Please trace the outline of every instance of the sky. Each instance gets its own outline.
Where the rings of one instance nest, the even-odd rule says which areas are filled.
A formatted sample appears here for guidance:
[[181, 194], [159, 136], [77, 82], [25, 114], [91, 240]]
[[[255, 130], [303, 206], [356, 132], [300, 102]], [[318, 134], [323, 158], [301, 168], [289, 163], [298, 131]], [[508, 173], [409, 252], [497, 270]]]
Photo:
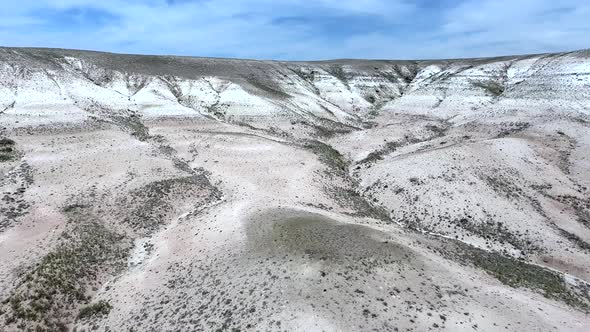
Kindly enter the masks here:
[[342, 58], [400, 59], [421, 59], [473, 57], [552, 52], [590, 48], [590, 1], [586, 0], [297, 0], [41, 0], [0, 0], [0, 46], [47, 47], [82, 49], [137, 54], [157, 54], [288, 60], [316, 60]]

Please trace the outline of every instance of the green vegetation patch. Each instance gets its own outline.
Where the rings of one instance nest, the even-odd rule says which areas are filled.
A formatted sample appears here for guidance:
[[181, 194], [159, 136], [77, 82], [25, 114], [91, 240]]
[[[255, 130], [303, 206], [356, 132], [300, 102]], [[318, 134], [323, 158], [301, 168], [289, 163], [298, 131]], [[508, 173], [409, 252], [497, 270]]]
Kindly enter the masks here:
[[298, 76], [303, 80], [309, 82], [313, 82], [315, 78], [315, 71], [312, 70], [308, 72], [309, 71], [304, 71], [303, 68], [290, 68], [292, 72], [296, 74]]
[[8, 138], [0, 138], [0, 148], [3, 147], [7, 147], [15, 145], [15, 142], [12, 140]]
[[[338, 135], [343, 134], [347, 134], [351, 132], [359, 129], [359, 128], [339, 122], [310, 114], [313, 117], [314, 121], [301, 120], [292, 122], [292, 124], [297, 124], [299, 123], [313, 128], [315, 132], [316, 137], [327, 138], [331, 138]], [[330, 111], [326, 109], [328, 112]]]
[[381, 71], [380, 73], [382, 77], [392, 83], [399, 83], [399, 76], [395, 74], [395, 70], [394, 72]]
[[479, 88], [481, 88], [493, 96], [499, 96], [505, 91], [505, 87], [499, 82], [492, 80], [488, 80], [486, 81], [472, 81], [471, 84]]
[[101, 300], [96, 303], [81, 308], [78, 315], [78, 319], [86, 319], [95, 317], [99, 317], [108, 315], [112, 309], [111, 303]]
[[590, 243], [589, 243], [585, 241], [575, 234], [569, 232], [562, 229], [558, 229], [562, 235], [580, 248], [589, 252], [590, 252]]
[[351, 214], [352, 216], [368, 217], [388, 222], [391, 221], [388, 211], [385, 208], [371, 204], [367, 199], [354, 190], [340, 187], [333, 187], [326, 190], [330, 196], [334, 198], [340, 205], [349, 207], [356, 212]]
[[335, 77], [340, 81], [348, 88], [349, 86], [347, 73], [346, 73], [341, 65], [331, 65], [327, 70], [328, 73]]
[[497, 127], [501, 129], [497, 136], [498, 138], [506, 137], [510, 135], [516, 134], [525, 130], [529, 128], [530, 127], [530, 123], [526, 122], [518, 121], [514, 122], [505, 122], [498, 125], [499, 126]]
[[352, 215], [356, 216], [369, 217], [389, 222], [391, 220], [388, 212], [383, 208], [372, 204], [355, 190], [356, 182], [350, 178], [347, 172], [349, 165], [349, 161], [345, 159], [343, 155], [331, 146], [322, 142], [315, 140], [307, 140], [302, 143], [302, 146], [317, 155], [320, 161], [329, 167], [327, 174], [340, 177], [344, 180], [345, 186], [329, 186], [325, 188], [326, 192], [343, 207], [347, 207], [355, 211]]
[[577, 218], [577, 221], [586, 227], [590, 228], [590, 199], [582, 199], [574, 196], [568, 195], [559, 195], [554, 197], [550, 196], [552, 198], [562, 203], [567, 205], [572, 208]]
[[363, 159], [358, 162], [358, 164], [365, 164], [375, 162], [383, 159], [383, 157], [396, 151], [398, 148], [427, 141], [437, 138], [445, 136], [449, 126], [443, 125], [445, 126], [426, 125], [425, 128], [431, 132], [433, 132], [431, 136], [424, 138], [420, 138], [409, 136], [407, 136], [402, 139], [398, 141], [393, 141], [387, 142], [380, 148], [370, 153]]
[[112, 118], [113, 122], [130, 131], [132, 136], [136, 137], [139, 141], [145, 141], [150, 137], [148, 128], [144, 125], [141, 119], [140, 115], [132, 114], [128, 116], [113, 116]]
[[590, 309], [590, 295], [587, 288], [582, 285], [577, 288], [572, 285], [568, 285], [562, 276], [558, 273], [542, 267], [524, 262], [524, 261], [504, 256], [496, 252], [490, 252], [456, 241], [453, 242], [457, 245], [454, 256], [463, 262], [471, 264], [483, 270], [497, 279], [504, 284], [516, 288], [527, 288], [540, 293], [547, 298], [560, 301], [580, 310], [587, 311]]
[[478, 222], [465, 218], [454, 220], [453, 223], [465, 230], [489, 240], [502, 244], [507, 243], [511, 245], [515, 248], [529, 252], [542, 250], [542, 249], [522, 237], [519, 232], [515, 233], [509, 229], [501, 222], [495, 222], [492, 220]]
[[276, 98], [287, 99], [291, 97], [288, 93], [277, 88], [274, 86], [278, 86], [274, 80], [268, 77], [261, 77], [254, 75], [250, 75], [245, 78], [247, 82], [251, 84], [255, 88], [259, 90], [267, 93]]
[[80, 305], [88, 302], [91, 294], [90, 288], [97, 285], [97, 281], [106, 274], [113, 273], [124, 267], [127, 254], [131, 244], [121, 235], [114, 232], [88, 214], [79, 205], [65, 209], [70, 221], [69, 228], [62, 234], [60, 244], [23, 275], [20, 285], [2, 302], [2, 311], [6, 325], [15, 325], [19, 328], [43, 331], [67, 331], [67, 324], [73, 321], [73, 313]]
[[402, 145], [398, 142], [395, 142], [391, 141], [393, 142], [388, 142], [381, 148], [368, 154], [367, 157], [366, 157], [358, 162], [360, 164], [375, 162], [379, 160], [382, 160], [385, 155], [392, 153], [398, 148]]
[[[122, 220], [137, 230], [142, 230], [149, 233], [156, 230], [164, 223], [166, 218], [173, 210], [173, 199], [180, 197], [194, 197], [194, 200], [203, 199], [205, 203], [215, 201], [221, 197], [221, 193], [217, 188], [212, 185], [204, 174], [196, 174], [189, 176], [162, 180], [153, 182], [133, 191], [127, 196], [122, 198], [120, 202], [125, 208], [120, 209], [126, 213], [121, 216]], [[178, 194], [172, 198], [171, 194]]]
[[305, 148], [311, 151], [318, 156], [319, 160], [326, 165], [331, 169], [339, 173], [344, 173], [348, 169], [349, 163], [340, 152], [335, 149], [329, 145], [319, 141], [315, 140], [305, 140], [302, 145]]
[[12, 140], [8, 138], [0, 138], [0, 162], [5, 162], [13, 160], [15, 158], [16, 152], [14, 148], [15, 144], [16, 143]]
[[312, 124], [312, 125], [318, 136], [326, 138], [330, 138], [340, 134], [346, 134], [351, 132], [354, 130], [343, 126], [328, 126]]
[[5, 162], [10, 161], [14, 159], [13, 155], [0, 152], [0, 162]]
[[402, 78], [405, 83], [408, 84], [412, 82], [416, 77], [419, 73], [420, 69], [418, 65], [414, 63], [412, 63], [404, 66], [397, 64], [393, 65], [392, 69], [398, 77]]

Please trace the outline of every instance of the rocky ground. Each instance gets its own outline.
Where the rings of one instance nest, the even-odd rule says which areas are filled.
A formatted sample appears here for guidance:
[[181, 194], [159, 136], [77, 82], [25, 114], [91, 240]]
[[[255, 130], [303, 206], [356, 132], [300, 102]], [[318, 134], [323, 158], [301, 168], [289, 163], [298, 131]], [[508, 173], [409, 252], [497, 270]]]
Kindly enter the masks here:
[[361, 330], [398, 331], [585, 331], [590, 323], [590, 57], [588, 51], [485, 59], [422, 61], [372, 61], [282, 62], [123, 55], [67, 50], [0, 48], [0, 330], [13, 331], [238, 331], [357, 331]]

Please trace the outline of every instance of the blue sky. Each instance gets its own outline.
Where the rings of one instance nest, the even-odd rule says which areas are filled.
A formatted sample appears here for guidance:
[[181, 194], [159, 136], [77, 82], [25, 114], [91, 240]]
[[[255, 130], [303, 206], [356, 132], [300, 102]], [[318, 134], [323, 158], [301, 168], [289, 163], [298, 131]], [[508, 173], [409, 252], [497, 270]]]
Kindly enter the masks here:
[[590, 1], [586, 0], [388, 0], [233, 0], [1, 0], [0, 25], [0, 45], [87, 49], [125, 53], [162, 54], [292, 60], [347, 58], [413, 59], [468, 57], [563, 51], [590, 47]]

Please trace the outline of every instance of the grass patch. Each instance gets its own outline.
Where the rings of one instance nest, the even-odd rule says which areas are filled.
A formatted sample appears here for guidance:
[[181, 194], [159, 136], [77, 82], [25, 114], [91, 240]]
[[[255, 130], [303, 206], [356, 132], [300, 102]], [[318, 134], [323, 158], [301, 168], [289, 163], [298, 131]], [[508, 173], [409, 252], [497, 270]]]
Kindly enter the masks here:
[[521, 132], [529, 128], [531, 123], [518, 121], [516, 122], [511, 122], [503, 123], [498, 127], [501, 128], [501, 129], [497, 136], [498, 138], [504, 137]]
[[313, 121], [301, 120], [293, 122], [291, 123], [299, 123], [313, 128], [316, 136], [326, 138], [330, 138], [342, 134], [346, 134], [359, 129], [356, 127], [332, 120], [321, 117], [311, 114]]
[[433, 133], [433, 135], [429, 137], [420, 139], [415, 137], [411, 137], [407, 136], [403, 139], [399, 141], [394, 141], [386, 142], [381, 148], [370, 153], [364, 158], [357, 163], [359, 164], [364, 164], [379, 161], [377, 160], [382, 160], [384, 156], [394, 152], [399, 148], [405, 146], [422, 142], [434, 139], [439, 137], [443, 137], [446, 133], [447, 129], [446, 127], [441, 127], [433, 125], [426, 125], [425, 128]]
[[485, 81], [472, 81], [471, 84], [479, 88], [481, 88], [493, 96], [499, 96], [505, 91], [505, 87], [500, 83], [496, 81], [492, 80], [489, 80]]
[[12, 146], [15, 145], [15, 142], [12, 140], [8, 138], [0, 138], [0, 147]]
[[5, 162], [13, 160], [15, 157], [15, 152], [14, 148], [15, 142], [12, 140], [8, 138], [0, 138], [0, 162]]
[[343, 127], [329, 127], [321, 125], [313, 124], [311, 124], [315, 131], [318, 136], [326, 138], [330, 138], [335, 136], [337, 135], [350, 133], [354, 130], [349, 128]]
[[562, 229], [559, 229], [560, 233], [566, 238], [575, 244], [580, 248], [586, 251], [590, 252], [590, 243], [589, 243], [585, 241], [575, 234], [566, 231]]
[[559, 195], [554, 197], [550, 196], [552, 198], [563, 204], [568, 205], [574, 212], [577, 218], [577, 221], [586, 227], [590, 229], [590, 199], [581, 199], [577, 197], [569, 195]]
[[172, 199], [173, 194], [184, 197], [192, 196], [196, 199], [203, 198], [207, 201], [213, 201], [219, 198], [222, 194], [213, 186], [212, 186], [206, 176], [201, 174], [198, 174], [189, 176], [162, 180], [153, 182], [133, 191], [121, 200], [122, 208], [120, 209], [126, 213], [121, 215], [121, 219], [135, 229], [141, 231], [149, 233], [158, 229], [165, 221], [167, 216], [173, 211], [174, 207]]
[[294, 73], [303, 80], [309, 82], [313, 82], [315, 78], [315, 71], [306, 72], [301, 68], [290, 68], [293, 73]]
[[[349, 178], [347, 171], [349, 163], [340, 153], [329, 145], [315, 140], [308, 140], [303, 143], [303, 147], [310, 150], [316, 154], [321, 162], [328, 166], [335, 175], [341, 177], [350, 187], [330, 186], [325, 188], [326, 192], [342, 206], [347, 207], [355, 211], [349, 214], [354, 216], [369, 217], [389, 222], [390, 220], [389, 213], [382, 207], [373, 205], [364, 197], [359, 194], [354, 188], [356, 184], [353, 180]], [[326, 172], [331, 175], [330, 171]]]
[[395, 84], [395, 83], [399, 83], [398, 75], [395, 74], [395, 72], [380, 72], [381, 76], [388, 81]]
[[123, 236], [112, 231], [78, 207], [73, 207], [66, 212], [70, 220], [70, 228], [62, 234], [61, 243], [30, 270], [24, 274], [21, 283], [2, 304], [6, 325], [14, 324], [34, 330], [49, 331], [65, 331], [68, 324], [73, 321], [74, 310], [89, 300], [91, 294], [89, 290], [101, 277], [124, 267], [130, 244]]
[[349, 207], [356, 212], [350, 214], [350, 215], [362, 217], [369, 217], [387, 222], [391, 221], [388, 211], [382, 207], [373, 205], [364, 197], [354, 190], [340, 187], [333, 187], [326, 190], [331, 197], [333, 198], [342, 206]]
[[95, 317], [99, 317], [108, 315], [112, 309], [111, 303], [101, 300], [96, 303], [81, 308], [78, 315], [78, 319], [86, 319]]
[[411, 83], [416, 77], [419, 73], [419, 69], [418, 65], [414, 64], [411, 64], [406, 66], [402, 66], [398, 64], [394, 64], [392, 68], [396, 75], [401, 78], [407, 84]]
[[374, 151], [370, 153], [363, 159], [358, 162], [360, 164], [375, 162], [379, 160], [382, 160], [384, 156], [395, 151], [397, 148], [401, 146], [399, 142], [387, 142], [383, 147], [378, 150]]
[[145, 141], [150, 137], [148, 128], [144, 125], [141, 119], [141, 116], [136, 114], [132, 114], [128, 116], [113, 116], [112, 118], [113, 122], [130, 131], [132, 136], [136, 137], [139, 141]]
[[558, 273], [542, 267], [524, 262], [524, 261], [506, 257], [496, 252], [490, 252], [456, 241], [453, 242], [457, 245], [454, 257], [465, 263], [469, 263], [483, 270], [504, 284], [511, 287], [518, 288], [526, 288], [542, 294], [546, 298], [563, 302], [573, 307], [587, 312], [590, 308], [590, 296], [585, 288], [577, 289], [573, 285], [568, 285], [562, 276]]
[[349, 89], [348, 78], [346, 73], [341, 65], [333, 65], [328, 68], [327, 72], [336, 78], [340, 81]]
[[329, 145], [319, 141], [315, 140], [307, 140], [303, 142], [303, 147], [311, 151], [318, 156], [319, 160], [326, 165], [331, 169], [339, 173], [344, 173], [348, 169], [349, 163], [344, 157], [341, 153], [336, 150]]
[[13, 155], [4, 153], [0, 153], [0, 162], [5, 162], [10, 161], [14, 159]]
[[276, 98], [287, 99], [291, 97], [289, 94], [279, 89], [275, 88], [275, 86], [279, 86], [272, 79], [268, 78], [264, 79], [255, 75], [250, 75], [245, 78], [248, 83], [258, 90], [263, 91]]
[[501, 222], [494, 222], [491, 220], [484, 222], [476, 222], [465, 218], [454, 220], [453, 224], [471, 233], [491, 241], [497, 242], [501, 244], [507, 243], [518, 249], [527, 251], [528, 252], [541, 250], [540, 248], [533, 244], [522, 239], [519, 235], [512, 232]]

